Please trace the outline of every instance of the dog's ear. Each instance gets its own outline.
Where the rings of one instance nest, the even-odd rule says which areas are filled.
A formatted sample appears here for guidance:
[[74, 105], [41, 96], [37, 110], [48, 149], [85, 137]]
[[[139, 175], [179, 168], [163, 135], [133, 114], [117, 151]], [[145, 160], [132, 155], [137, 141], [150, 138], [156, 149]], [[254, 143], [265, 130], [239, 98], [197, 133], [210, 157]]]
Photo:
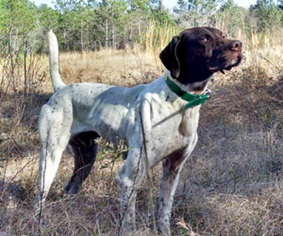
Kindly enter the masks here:
[[180, 41], [181, 36], [174, 36], [169, 44], [162, 50], [160, 54], [160, 58], [164, 66], [171, 72], [171, 76], [174, 78], [178, 78], [180, 73], [180, 66], [178, 58], [176, 53], [177, 51], [177, 47]]

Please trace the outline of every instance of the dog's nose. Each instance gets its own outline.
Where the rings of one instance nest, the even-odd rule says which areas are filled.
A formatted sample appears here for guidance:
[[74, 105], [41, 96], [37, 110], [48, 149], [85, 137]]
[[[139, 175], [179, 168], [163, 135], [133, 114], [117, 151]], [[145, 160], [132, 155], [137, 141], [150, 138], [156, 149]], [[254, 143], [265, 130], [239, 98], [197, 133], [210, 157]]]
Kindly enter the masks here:
[[242, 47], [242, 42], [238, 40], [234, 40], [232, 41], [231, 41], [229, 45], [229, 49], [233, 51], [241, 51]]

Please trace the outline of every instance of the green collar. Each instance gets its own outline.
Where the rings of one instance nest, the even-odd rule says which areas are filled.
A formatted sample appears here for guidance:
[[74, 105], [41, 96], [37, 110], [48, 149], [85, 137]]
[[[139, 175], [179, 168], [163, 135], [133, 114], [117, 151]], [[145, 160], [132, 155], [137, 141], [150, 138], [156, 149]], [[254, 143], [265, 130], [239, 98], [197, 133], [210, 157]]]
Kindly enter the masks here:
[[200, 105], [206, 102], [206, 101], [210, 96], [210, 91], [208, 90], [203, 94], [197, 95], [195, 94], [191, 94], [183, 90], [171, 80], [167, 73], [165, 73], [165, 79], [166, 83], [171, 90], [172, 91], [181, 98], [186, 101], [188, 101], [188, 103], [182, 107], [181, 111], [183, 111], [193, 107], [196, 106]]

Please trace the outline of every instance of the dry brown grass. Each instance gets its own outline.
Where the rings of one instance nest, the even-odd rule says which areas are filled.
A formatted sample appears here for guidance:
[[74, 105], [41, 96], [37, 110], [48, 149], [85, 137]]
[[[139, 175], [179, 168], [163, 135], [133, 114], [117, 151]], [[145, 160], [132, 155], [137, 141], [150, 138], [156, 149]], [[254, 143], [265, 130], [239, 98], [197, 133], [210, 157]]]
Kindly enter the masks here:
[[98, 52], [85, 54], [77, 53], [65, 53], [61, 54], [61, 65], [62, 77], [66, 83], [87, 82], [94, 82], [107, 83], [122, 86], [133, 86], [142, 83], [147, 83], [161, 73], [162, 73], [162, 68], [158, 57], [153, 57], [150, 53], [142, 52], [138, 49], [133, 50], [122, 50], [120, 51], [104, 50]]
[[[215, 95], [202, 107], [199, 131], [200, 139], [192, 156], [184, 168], [175, 199], [172, 221], [172, 235], [282, 235], [283, 229], [283, 115], [283, 47], [271, 48], [267, 50], [251, 49], [245, 53], [245, 59], [241, 66], [229, 72], [224, 76], [218, 73], [214, 78], [214, 82], [210, 85]], [[123, 163], [121, 159], [113, 160], [113, 150], [104, 151], [100, 156], [91, 174], [78, 195], [72, 197], [64, 195], [62, 189], [72, 172], [71, 151], [66, 151], [50, 193], [42, 224], [37, 224], [32, 206], [34, 198], [38, 190], [37, 183], [37, 165], [39, 153], [39, 144], [37, 132], [37, 121], [40, 109], [52, 92], [49, 76], [41, 77], [29, 94], [17, 93], [8, 89], [6, 94], [1, 86], [0, 107], [0, 160], [0, 235], [117, 235], [119, 228], [119, 203], [117, 187], [114, 176], [117, 170]], [[104, 51], [86, 54], [72, 53], [61, 55], [61, 65], [62, 77], [66, 83], [87, 81], [108, 83], [129, 86], [150, 81], [162, 74], [162, 68], [158, 58], [138, 50], [132, 51]], [[139, 231], [134, 235], [153, 235], [146, 228], [148, 221], [147, 210], [148, 206], [147, 189], [146, 185], [140, 189], [137, 205], [137, 218]], [[160, 174], [160, 165], [153, 172], [153, 189], [154, 203], [157, 203]], [[47, 58], [41, 58], [43, 66], [39, 72], [47, 71]]]

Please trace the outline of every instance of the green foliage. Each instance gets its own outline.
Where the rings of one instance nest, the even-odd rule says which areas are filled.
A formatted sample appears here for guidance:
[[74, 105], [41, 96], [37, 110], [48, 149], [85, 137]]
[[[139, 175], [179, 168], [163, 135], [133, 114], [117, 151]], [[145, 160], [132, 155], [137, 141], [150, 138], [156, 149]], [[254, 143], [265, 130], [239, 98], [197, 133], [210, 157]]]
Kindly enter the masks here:
[[195, 27], [214, 24], [212, 23], [216, 20], [214, 20], [214, 15], [217, 11], [217, 8], [219, 4], [219, 0], [210, 0], [212, 1], [204, 0], [178, 0], [177, 4], [178, 3], [177, 7], [175, 7], [174, 11], [179, 15], [178, 19], [178, 23], [181, 24], [185, 22], [184, 28], [191, 27]]
[[[278, 4], [277, 6], [273, 0], [257, 0], [256, 5], [252, 6], [250, 9], [251, 14], [253, 14], [257, 19], [257, 23], [256, 28], [258, 32], [262, 32], [265, 33], [269, 32], [273, 30], [277, 30], [278, 28], [282, 28], [283, 24], [283, 11]], [[282, 1], [278, 1], [278, 3], [282, 5]]]
[[25, 34], [33, 30], [35, 26], [35, 12], [36, 8], [35, 5], [27, 0], [3, 0], [1, 1], [0, 2], [0, 10], [1, 14], [0, 23], [0, 32], [5, 34], [8, 33]]
[[124, 38], [128, 32], [128, 28], [130, 25], [129, 16], [130, 15], [126, 14], [127, 10], [127, 5], [126, 1], [122, 0], [118, 1], [112, 0], [103, 0], [99, 5], [98, 9], [95, 11], [98, 16], [98, 21], [95, 23], [99, 23], [95, 28], [100, 33], [101, 37], [100, 37], [102, 42], [104, 37], [105, 38], [103, 46], [107, 47], [112, 46], [112, 48], [117, 48], [122, 41], [127, 39]]
[[173, 14], [164, 9], [162, 0], [80, 0], [57, 0], [53, 2], [54, 7], [44, 5], [36, 6], [28, 0], [0, 0], [0, 26], [1, 42], [0, 49], [9, 47], [10, 52], [16, 51], [21, 53], [23, 45], [29, 45], [30, 49], [36, 52], [44, 51], [45, 45], [43, 41], [45, 31], [52, 29], [56, 32], [61, 50], [66, 51], [82, 51], [97, 50], [103, 47], [116, 49], [123, 48], [138, 43], [148, 49], [158, 44], [158, 40], [166, 40], [173, 35], [166, 35], [162, 38], [162, 34], [176, 31], [171, 29], [181, 29], [200, 26], [206, 26], [219, 27], [233, 37], [241, 29], [245, 29], [248, 33], [260, 32], [265, 34], [283, 27], [282, 0], [278, 1], [278, 6], [271, 0], [260, 0], [248, 11], [236, 5], [233, 0], [178, 0]]
[[104, 139], [102, 138], [100, 138], [94, 141], [101, 147], [101, 151], [99, 154], [98, 159], [100, 160], [104, 160], [104, 162], [102, 166], [100, 167], [103, 169], [113, 165], [117, 160], [122, 158], [125, 159], [128, 152], [131, 148], [127, 147], [127, 146], [124, 141], [120, 140], [117, 146], [115, 146], [112, 142], [108, 142]]
[[39, 21], [42, 28], [48, 30], [57, 28], [59, 18], [60, 14], [59, 12], [49, 7], [45, 4], [43, 4], [37, 8], [37, 18]]
[[240, 8], [240, 7], [235, 4], [234, 0], [229, 0], [224, 4], [222, 6], [216, 16], [217, 21], [219, 26], [220, 24], [223, 31], [225, 28], [225, 32], [229, 33], [229, 35], [234, 36], [237, 32], [243, 26], [244, 22], [244, 18], [243, 13]]

